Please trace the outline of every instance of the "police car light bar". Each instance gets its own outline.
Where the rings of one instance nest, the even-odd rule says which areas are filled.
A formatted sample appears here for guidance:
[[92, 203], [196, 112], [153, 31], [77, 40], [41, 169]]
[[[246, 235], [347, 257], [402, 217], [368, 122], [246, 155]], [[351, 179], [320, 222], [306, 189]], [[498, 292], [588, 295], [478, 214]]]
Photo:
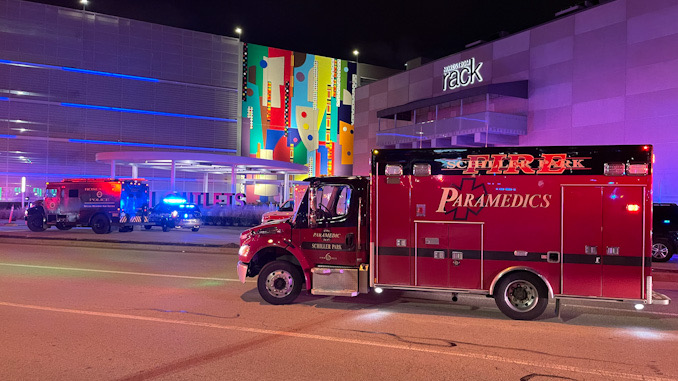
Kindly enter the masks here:
[[163, 199], [163, 203], [176, 205], [177, 204], [184, 204], [188, 201], [186, 199], [173, 197], [171, 197]]

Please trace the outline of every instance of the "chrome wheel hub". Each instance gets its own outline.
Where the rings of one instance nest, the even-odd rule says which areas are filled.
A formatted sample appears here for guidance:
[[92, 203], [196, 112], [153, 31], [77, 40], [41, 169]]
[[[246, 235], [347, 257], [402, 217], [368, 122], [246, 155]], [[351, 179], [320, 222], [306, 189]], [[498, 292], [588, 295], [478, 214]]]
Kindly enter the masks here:
[[268, 274], [266, 281], [266, 288], [269, 294], [277, 298], [283, 298], [289, 295], [292, 291], [294, 287], [294, 279], [290, 273], [286, 271], [282, 270], [277, 270]]
[[507, 305], [517, 312], [526, 312], [531, 310], [536, 306], [539, 299], [538, 292], [535, 286], [529, 282], [522, 280], [515, 280], [508, 285], [504, 298]]
[[663, 259], [667, 257], [668, 255], [668, 247], [662, 244], [654, 244], [652, 247], [652, 256], [657, 259]]

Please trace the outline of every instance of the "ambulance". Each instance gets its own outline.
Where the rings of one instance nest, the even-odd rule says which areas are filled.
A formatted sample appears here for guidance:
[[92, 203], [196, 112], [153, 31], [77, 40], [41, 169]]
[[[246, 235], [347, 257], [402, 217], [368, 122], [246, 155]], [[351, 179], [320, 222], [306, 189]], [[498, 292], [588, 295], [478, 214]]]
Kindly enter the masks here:
[[544, 312], [550, 300], [558, 301], [569, 298], [649, 304], [668, 304], [671, 299], [654, 291], [652, 285], [652, 147], [648, 145], [619, 146], [500, 147], [480, 148], [382, 149], [372, 151], [370, 177], [319, 177], [307, 179], [309, 186], [294, 216], [289, 220], [257, 226], [242, 233], [237, 269], [241, 282], [247, 277], [258, 277], [257, 286], [262, 299], [273, 304], [292, 303], [304, 287], [313, 295], [355, 296], [372, 291], [390, 289], [448, 294], [451, 300], [463, 293], [483, 295], [494, 298], [497, 306], [508, 317], [521, 320], [535, 319]]

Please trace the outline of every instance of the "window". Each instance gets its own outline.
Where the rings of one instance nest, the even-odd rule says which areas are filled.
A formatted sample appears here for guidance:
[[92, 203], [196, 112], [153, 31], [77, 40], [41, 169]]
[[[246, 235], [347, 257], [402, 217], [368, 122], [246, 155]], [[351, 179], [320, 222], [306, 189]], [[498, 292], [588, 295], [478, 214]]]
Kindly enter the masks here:
[[45, 193], [45, 197], [50, 198], [56, 197], [58, 193], [58, 190], [56, 189], [47, 189]]
[[294, 209], [294, 201], [292, 200], [287, 200], [281, 207], [280, 205], [279, 211], [293, 211]]
[[349, 212], [351, 193], [351, 187], [344, 185], [324, 185], [317, 188], [316, 197], [316, 205], [315, 210], [317, 211], [319, 220], [327, 219], [332, 220], [343, 217]]

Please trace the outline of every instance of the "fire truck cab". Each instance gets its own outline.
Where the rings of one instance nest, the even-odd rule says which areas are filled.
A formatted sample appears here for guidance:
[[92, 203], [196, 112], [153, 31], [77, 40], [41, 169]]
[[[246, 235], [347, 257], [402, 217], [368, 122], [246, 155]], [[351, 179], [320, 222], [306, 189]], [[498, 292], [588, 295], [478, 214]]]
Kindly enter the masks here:
[[112, 226], [117, 226], [122, 233], [132, 231], [134, 225], [140, 225], [148, 222], [148, 211], [149, 195], [148, 184], [141, 179], [65, 179], [60, 182], [51, 182], [46, 185], [45, 199], [39, 201], [26, 211], [26, 223], [31, 231], [43, 231], [52, 226], [56, 226], [59, 230], [66, 230], [79, 226], [89, 226], [96, 234], [103, 234], [110, 233]]
[[600, 147], [516, 147], [373, 150], [371, 177], [326, 177], [309, 179], [309, 187], [295, 214], [290, 220], [258, 226], [242, 233], [238, 273], [241, 280], [258, 275], [258, 291], [269, 304], [292, 303], [304, 285], [314, 295], [354, 296], [375, 289], [391, 289], [448, 293], [454, 301], [460, 292], [491, 296], [504, 314], [514, 319], [535, 319], [544, 312], [550, 299], [577, 298], [650, 304], [668, 304], [670, 299], [652, 290], [651, 261], [652, 199], [652, 146], [604, 146]]

